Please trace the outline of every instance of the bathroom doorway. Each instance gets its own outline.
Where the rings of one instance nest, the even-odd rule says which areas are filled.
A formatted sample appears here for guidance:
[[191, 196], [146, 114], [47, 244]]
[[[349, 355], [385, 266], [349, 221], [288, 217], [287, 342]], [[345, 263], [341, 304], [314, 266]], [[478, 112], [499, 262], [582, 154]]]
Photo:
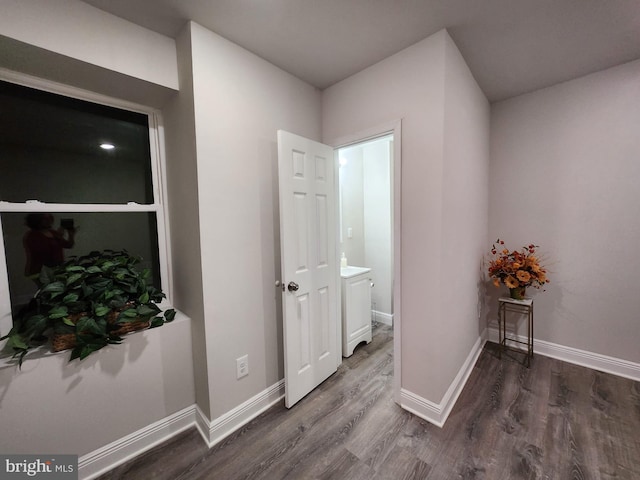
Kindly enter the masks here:
[[[380, 315], [382, 304], [376, 297], [376, 318], [391, 321], [393, 334], [393, 355], [394, 373], [393, 377], [395, 402], [401, 405], [402, 349], [401, 268], [402, 264], [401, 259], [401, 157], [402, 121], [399, 119], [392, 121], [324, 142], [333, 147], [339, 183], [341, 177], [346, 176], [346, 169], [341, 174], [340, 159], [339, 155], [341, 150], [364, 145], [377, 140], [387, 139], [390, 153], [388, 170], [389, 174], [388, 187], [391, 207], [389, 222], [391, 226], [390, 237], [391, 261], [391, 274], [387, 281], [391, 284], [391, 302], [389, 314], [391, 318]], [[343, 249], [350, 233], [355, 236], [355, 231], [348, 232], [349, 225], [343, 224], [341, 204], [342, 200], [339, 187], [338, 194], [338, 226], [340, 233], [337, 239], [339, 256], [344, 251], [346, 256], [349, 249]], [[347, 264], [354, 264], [358, 259], [358, 252], [351, 260], [347, 257]], [[363, 191], [363, 210], [365, 200]], [[372, 195], [368, 195], [369, 201]], [[377, 284], [382, 285], [384, 281]]]
[[392, 182], [394, 138], [393, 132], [346, 146], [338, 148], [339, 170], [339, 228], [341, 264], [371, 269], [369, 273], [371, 280], [371, 319], [374, 325], [378, 324], [393, 325], [394, 310], [393, 287], [393, 207]]

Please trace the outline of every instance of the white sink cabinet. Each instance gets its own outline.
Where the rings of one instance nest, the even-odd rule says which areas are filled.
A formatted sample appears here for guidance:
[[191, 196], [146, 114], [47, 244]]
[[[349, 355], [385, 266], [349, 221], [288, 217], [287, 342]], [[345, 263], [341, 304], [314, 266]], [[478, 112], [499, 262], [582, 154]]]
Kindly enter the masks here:
[[342, 357], [351, 357], [356, 346], [362, 342], [370, 343], [372, 339], [371, 312], [371, 283], [370, 274], [371, 268], [349, 266], [341, 268], [342, 298]]

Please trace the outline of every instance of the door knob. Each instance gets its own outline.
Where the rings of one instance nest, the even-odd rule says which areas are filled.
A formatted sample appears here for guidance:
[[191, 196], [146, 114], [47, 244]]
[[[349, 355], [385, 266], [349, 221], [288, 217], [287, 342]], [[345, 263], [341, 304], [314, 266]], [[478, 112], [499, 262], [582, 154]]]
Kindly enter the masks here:
[[296, 283], [292, 281], [288, 284], [287, 288], [290, 292], [294, 292], [298, 290], [299, 289], [299, 285]]

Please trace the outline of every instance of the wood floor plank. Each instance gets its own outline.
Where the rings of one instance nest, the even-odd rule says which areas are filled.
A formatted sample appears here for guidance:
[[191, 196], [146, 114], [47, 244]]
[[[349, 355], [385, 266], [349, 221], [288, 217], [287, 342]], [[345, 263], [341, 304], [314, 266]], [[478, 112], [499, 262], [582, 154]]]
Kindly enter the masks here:
[[365, 418], [356, 427], [345, 443], [347, 449], [371, 467], [375, 469], [385, 461], [386, 457], [396, 444], [406, 425], [410, 421], [412, 416], [395, 404], [391, 384], [393, 380], [392, 376], [388, 374], [383, 394], [373, 406]]
[[379, 466], [373, 480], [423, 480], [427, 478], [430, 472], [430, 466], [417, 458], [407, 449], [399, 446], [395, 446], [386, 458], [385, 462]]
[[308, 472], [308, 478], [315, 478], [323, 480], [341, 480], [345, 479], [356, 480], [370, 480], [375, 472], [357, 457], [345, 449], [341, 449], [340, 454], [331, 462], [327, 464], [317, 463], [315, 467]]
[[452, 479], [517, 480], [563, 480], [567, 479], [640, 480], [640, 383], [540, 356], [535, 357], [529, 369], [523, 366], [517, 355], [499, 358], [496, 344], [486, 344], [445, 426], [441, 429], [403, 410], [393, 402], [392, 328], [379, 325], [371, 343], [357, 348], [353, 356], [345, 359], [338, 371], [289, 411], [281, 404], [274, 406], [209, 450], [193, 428], [102, 476], [100, 480], [315, 480], [448, 480]]
[[314, 469], [314, 464], [318, 462], [327, 463], [327, 458], [335, 454], [335, 449], [342, 449], [355, 428], [366, 419], [371, 409], [377, 402], [380, 396], [388, 390], [386, 375], [381, 374], [392, 368], [392, 361], [388, 358], [379, 359], [378, 368], [372, 369], [379, 373], [375, 375], [364, 375], [359, 383], [353, 384], [348, 396], [348, 401], [344, 402], [339, 410], [332, 413], [330, 422], [322, 422], [309, 432], [310, 441], [300, 445], [291, 452], [291, 457], [285, 466], [278, 466], [269, 472], [271, 478], [315, 478], [311, 476]]

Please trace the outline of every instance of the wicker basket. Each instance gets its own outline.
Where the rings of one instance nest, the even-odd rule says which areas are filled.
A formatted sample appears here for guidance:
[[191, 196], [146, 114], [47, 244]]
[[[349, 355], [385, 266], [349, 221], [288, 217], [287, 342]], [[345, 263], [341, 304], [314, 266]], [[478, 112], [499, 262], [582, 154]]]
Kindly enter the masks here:
[[[52, 337], [52, 351], [57, 352], [74, 348], [77, 342], [76, 333], [55, 333]], [[147, 329], [150, 325], [150, 321], [146, 320], [133, 320], [133, 321], [121, 323], [118, 328], [112, 331], [112, 335], [119, 336], [136, 331]], [[116, 310], [109, 313], [106, 318], [108, 324], [115, 324], [119, 315], [122, 310]], [[80, 318], [87, 314], [83, 313], [69, 315], [70, 319], [75, 325]], [[126, 304], [125, 309], [134, 305], [132, 304]]]

